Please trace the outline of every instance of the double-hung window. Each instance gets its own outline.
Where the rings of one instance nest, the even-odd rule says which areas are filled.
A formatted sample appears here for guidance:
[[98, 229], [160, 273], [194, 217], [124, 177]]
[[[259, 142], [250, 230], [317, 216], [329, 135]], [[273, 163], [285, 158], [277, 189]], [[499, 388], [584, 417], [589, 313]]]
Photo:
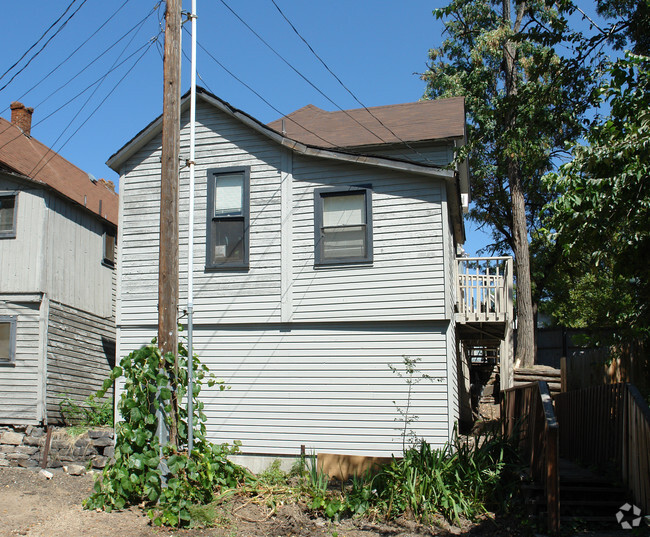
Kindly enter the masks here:
[[314, 202], [315, 208], [315, 264], [367, 263], [372, 261], [373, 254], [372, 241], [372, 191], [370, 187], [355, 186], [353, 187], [316, 189]]
[[115, 263], [116, 237], [116, 233], [114, 229], [105, 228], [103, 235], [103, 263], [110, 267], [114, 267]]
[[250, 168], [237, 168], [213, 169], [208, 171], [208, 185], [206, 245], [206, 269], [237, 269], [248, 268], [249, 258], [249, 198]]
[[0, 238], [14, 238], [16, 235], [16, 194], [4, 194], [0, 193]]
[[16, 324], [16, 316], [0, 316], [0, 365], [5, 364], [13, 364], [15, 360], [15, 346]]

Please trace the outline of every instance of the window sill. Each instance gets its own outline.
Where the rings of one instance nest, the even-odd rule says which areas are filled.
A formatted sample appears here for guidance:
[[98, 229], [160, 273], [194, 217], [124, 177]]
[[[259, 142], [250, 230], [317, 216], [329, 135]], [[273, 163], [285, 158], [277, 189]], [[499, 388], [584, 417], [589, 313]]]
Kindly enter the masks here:
[[13, 361], [0, 361], [0, 368], [5, 367], [15, 367], [16, 365], [15, 360]]
[[3, 239], [15, 239], [16, 237], [16, 233], [14, 232], [7, 232], [3, 233], [0, 233], [0, 240]]
[[111, 269], [114, 269], [115, 267], [115, 263], [104, 259], [101, 263], [102, 265]]
[[209, 273], [220, 272], [249, 272], [250, 268], [249, 265], [228, 265], [208, 266], [206, 265], [204, 270]]
[[333, 269], [362, 268], [373, 267], [373, 260], [363, 260], [355, 259], [357, 260], [335, 261], [335, 260], [324, 262], [314, 263], [314, 269], [316, 270]]

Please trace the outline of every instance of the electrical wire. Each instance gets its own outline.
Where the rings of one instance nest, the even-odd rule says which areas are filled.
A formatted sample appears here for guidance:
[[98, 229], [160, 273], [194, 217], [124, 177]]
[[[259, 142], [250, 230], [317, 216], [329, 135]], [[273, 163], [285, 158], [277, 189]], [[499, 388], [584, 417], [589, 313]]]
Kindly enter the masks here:
[[[197, 41], [197, 45], [220, 67], [234, 79], [245, 87], [255, 95], [274, 111], [282, 116], [286, 116], [257, 91], [232, 72], [207, 50], [201, 43]], [[314, 132], [301, 125], [296, 121], [289, 117], [285, 118], [291, 121], [311, 134], [315, 136], [327, 144], [333, 146], [338, 149], [336, 145]], [[205, 84], [207, 89], [213, 93], [207, 84]], [[202, 77], [199, 76], [200, 80], [205, 83]]]
[[[55, 146], [60, 139], [71, 126], [72, 124], [81, 113], [101, 86], [108, 76], [116, 67], [116, 65], [124, 54], [135, 38], [144, 24], [144, 19], [139, 27], [137, 32], [133, 35], [129, 41], [124, 47], [114, 62], [109, 71], [100, 79], [95, 88], [85, 102], [77, 111], [73, 118], [69, 121], [67, 125], [48, 149], [48, 152], [45, 153], [30, 172], [30, 176], [36, 169], [42, 160], [48, 155], [50, 151], [54, 151], [53, 147]], [[151, 41], [147, 49], [151, 46]], [[60, 147], [57, 152], [61, 149]]]
[[[43, 83], [54, 73], [67, 62], [83, 47], [94, 37], [99, 34], [104, 27], [119, 13], [130, 0], [125, 0], [119, 8], [105, 21], [95, 30], [90, 34], [88, 38], [84, 41], [76, 48], [62, 61], [35, 84], [15, 99], [20, 100]], [[9, 107], [5, 107], [0, 113], [4, 113]]]
[[[109, 74], [116, 70], [123, 65], [129, 60], [143, 49], [149, 45], [146, 43], [137, 49], [123, 60], [112, 68], [106, 73], [101, 76], [56, 109], [32, 125], [32, 129], [36, 127], [66, 107], [102, 81]], [[0, 150], [6, 146], [22, 136], [22, 133], [18, 133], [15, 137], [9, 140], [0, 146]], [[0, 132], [0, 134], [13, 127], [13, 125], [9, 122], [6, 127]]]
[[[20, 68], [1, 88], [0, 86], [0, 91], [4, 90], [12, 81], [26, 69], [29, 65], [47, 46], [60, 32], [67, 24], [78, 12], [88, 0], [83, 0], [81, 4], [63, 23], [56, 31], [35, 54], [29, 59], [25, 65]], [[77, 0], [73, 0], [73, 2]]]
[[365, 130], [385, 144], [387, 142], [380, 137], [380, 136], [358, 121], [357, 119], [350, 115], [348, 111], [342, 108], [328, 96], [310, 80], [297, 69], [278, 52], [247, 23], [223, 0], [220, 0], [222, 4], [264, 44], [289, 67], [304, 80], [321, 95], [337, 108]]
[[408, 148], [428, 161], [431, 162], [429, 158], [419, 152], [408, 143], [400, 137], [389, 127], [375, 115], [371, 111], [342, 81], [332, 70], [322, 58], [316, 52], [310, 44], [301, 34], [294, 25], [288, 18], [278, 5], [275, 0], [271, 0], [276, 9], [297, 35], [324, 67], [336, 80], [354, 99], [359, 105], [383, 127]]
[[161, 34], [159, 32], [155, 37], [151, 38], [146, 49], [127, 71], [106, 95], [90, 114], [77, 128], [55, 152], [49, 147], [48, 152], [52, 152], [52, 154], [39, 170], [34, 173], [31, 177], [34, 178], [40, 173], [54, 156], [58, 154], [79, 131], [94, 115], [119, 86], [133, 70], [147, 53], [159, 38]]
[[67, 7], [65, 10], [48, 28], [38, 39], [35, 43], [31, 45], [23, 55], [0, 76], [0, 81], [15, 67], [19, 64], [22, 59], [24, 59], [26, 55], [38, 45], [42, 39], [44, 39], [47, 34], [65, 15], [72, 7], [76, 2], [78, 0], [73, 0]]

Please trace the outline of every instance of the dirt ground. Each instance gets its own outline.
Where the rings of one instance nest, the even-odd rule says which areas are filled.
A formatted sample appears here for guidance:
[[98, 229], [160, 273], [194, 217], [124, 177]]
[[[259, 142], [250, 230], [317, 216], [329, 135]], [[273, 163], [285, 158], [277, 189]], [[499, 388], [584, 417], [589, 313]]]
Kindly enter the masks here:
[[153, 527], [144, 512], [137, 508], [111, 513], [83, 510], [81, 502], [89, 495], [93, 482], [91, 474], [80, 477], [68, 475], [60, 471], [54, 471], [54, 477], [50, 480], [39, 474], [37, 469], [0, 468], [0, 536], [59, 537], [107, 537], [112, 536], [147, 537], [151, 536], [166, 537], [326, 537], [392, 537], [465, 535], [476, 537], [529, 535], [528, 531], [509, 520], [487, 520], [460, 528], [451, 526], [441, 520], [439, 526], [422, 526], [409, 521], [399, 521], [387, 524], [351, 519], [344, 520], [337, 524], [315, 516], [304, 505], [279, 505], [274, 513], [265, 506], [253, 504], [246, 498], [234, 498], [219, 508], [216, 527], [187, 530], [177, 530]]

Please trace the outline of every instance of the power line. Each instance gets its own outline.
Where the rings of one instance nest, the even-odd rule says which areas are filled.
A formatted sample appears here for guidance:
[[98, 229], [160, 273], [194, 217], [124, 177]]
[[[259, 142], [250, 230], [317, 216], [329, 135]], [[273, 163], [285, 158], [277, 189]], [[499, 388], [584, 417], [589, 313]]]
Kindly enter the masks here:
[[67, 7], [63, 13], [59, 16], [38, 39], [35, 43], [31, 45], [23, 55], [0, 76], [0, 80], [6, 76], [13, 68], [17, 66], [20, 61], [34, 48], [38, 45], [38, 44], [47, 34], [65, 15], [71, 8], [77, 0], [73, 0]]
[[[77, 128], [55, 152], [50, 148], [48, 148], [48, 153], [50, 152], [54, 153], [50, 157], [32, 177], [35, 178], [44, 168], [53, 157], [64, 148], [67, 144], [79, 131], [94, 115], [114, 92], [118, 87], [133, 70], [147, 53], [160, 36], [162, 34], [158, 33], [155, 37], [151, 38], [146, 49], [114, 86], [83, 122]], [[69, 127], [73, 119], [63, 132]]]
[[[16, 100], [20, 100], [43, 83], [46, 80], [62, 66], [66, 63], [83, 47], [105, 27], [124, 7], [130, 0], [125, 0], [119, 8], [105, 21], [95, 30], [90, 34], [88, 38], [84, 41], [76, 48], [62, 61], [35, 84], [16, 99]], [[6, 108], [1, 111], [4, 112], [8, 109]], [[89, 67], [92, 63], [88, 65]]]
[[383, 143], [388, 143], [377, 134], [361, 123], [355, 118], [349, 114], [349, 112], [343, 109], [289, 62], [265, 40], [247, 23], [223, 0], [220, 0], [223, 5], [263, 43], [290, 68], [311, 86], [320, 94], [332, 104], [356, 123], [371, 134], [377, 138]]
[[[111, 73], [120, 67], [148, 45], [148, 43], [141, 46], [119, 63], [113, 67], [107, 72], [101, 76], [56, 109], [32, 125], [32, 129], [44, 122], [48, 119], [73, 102], [93, 87], [95, 86], [105, 79], [107, 75]], [[13, 138], [4, 143], [0, 148], [1, 149], [22, 136], [24, 134], [20, 133]], [[0, 133], [4, 132], [13, 126], [10, 122]]]
[[[197, 42], [197, 45], [220, 67], [233, 78], [254, 94], [273, 110], [282, 116], [286, 116], [257, 91], [232, 72], [207, 50], [201, 43]], [[327, 140], [316, 133], [301, 125], [293, 119], [289, 117], [286, 118], [291, 121], [311, 134], [315, 136], [327, 144], [339, 148], [335, 144]], [[205, 84], [207, 89], [213, 93], [214, 93], [207, 84]], [[205, 83], [202, 77], [198, 77]]]
[[298, 36], [325, 68], [337, 81], [354, 99], [361, 106], [383, 127], [387, 130], [408, 148], [428, 161], [431, 160], [419, 152], [400, 137], [390, 128], [376, 116], [371, 111], [342, 81], [316, 52], [306, 39], [301, 34], [294, 25], [288, 18], [274, 0], [271, 1], [280, 14]]
[[[56, 31], [35, 54], [28, 60], [26, 64], [17, 71], [4, 85], [5, 86], [0, 87], [0, 91], [4, 90], [12, 81], [26, 69], [29, 65], [47, 46], [60, 32], [67, 24], [76, 14], [83, 6], [88, 0], [83, 0], [81, 4], [63, 23]], [[77, 0], [73, 0], [73, 2]]]
[[[117, 40], [113, 43], [94, 59], [64, 83], [37, 104], [34, 106], [37, 108], [46, 102], [62, 89], [67, 86], [101, 58], [116, 46], [136, 29], [139, 31], [142, 27], [148, 18], [152, 16], [152, 15], [160, 5], [162, 1], [159, 1], [147, 15], [141, 19]], [[95, 81], [90, 87], [96, 83]], [[110, 73], [113, 70], [109, 70]]]

